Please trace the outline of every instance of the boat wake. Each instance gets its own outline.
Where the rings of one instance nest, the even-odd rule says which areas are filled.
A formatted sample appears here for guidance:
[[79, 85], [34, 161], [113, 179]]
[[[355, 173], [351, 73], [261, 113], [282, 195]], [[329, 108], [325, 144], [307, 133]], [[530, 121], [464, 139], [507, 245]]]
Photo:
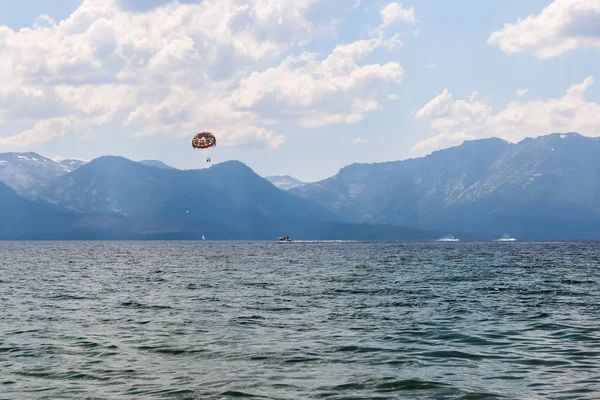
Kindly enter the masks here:
[[359, 241], [353, 240], [294, 240], [295, 243], [352, 243], [357, 242]]
[[494, 241], [501, 242], [513, 242], [518, 240], [509, 236], [511, 235], [506, 234], [501, 238], [497, 239]]
[[457, 242], [460, 240], [451, 235], [447, 235], [439, 239], [437, 239], [437, 241], [444, 242]]

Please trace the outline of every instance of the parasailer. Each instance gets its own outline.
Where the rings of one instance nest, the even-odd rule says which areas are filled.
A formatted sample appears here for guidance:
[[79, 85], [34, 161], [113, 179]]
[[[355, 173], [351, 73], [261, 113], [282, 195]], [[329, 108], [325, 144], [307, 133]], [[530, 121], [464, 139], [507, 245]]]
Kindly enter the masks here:
[[[209, 132], [202, 132], [195, 135], [192, 140], [192, 145], [194, 149], [207, 149], [213, 147], [215, 147], [217, 142], [215, 137], [213, 133]], [[211, 162], [210, 157], [207, 157], [206, 161], [210, 163]]]
[[195, 135], [192, 140], [192, 144], [193, 148], [200, 149], [205, 149], [216, 146], [216, 138], [213, 133], [209, 132], [202, 132]]

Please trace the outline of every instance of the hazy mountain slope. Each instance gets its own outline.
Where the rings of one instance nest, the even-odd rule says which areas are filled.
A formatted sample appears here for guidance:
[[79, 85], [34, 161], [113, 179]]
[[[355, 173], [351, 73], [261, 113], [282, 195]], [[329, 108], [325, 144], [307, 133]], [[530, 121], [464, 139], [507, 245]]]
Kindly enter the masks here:
[[85, 213], [115, 213], [129, 217], [132, 222], [146, 221], [147, 229], [170, 230], [220, 230], [224, 234], [238, 232], [241, 236], [273, 235], [277, 229], [296, 223], [311, 221], [333, 221], [333, 214], [318, 204], [301, 199], [275, 187], [240, 162], [225, 162], [204, 170], [181, 170], [150, 167], [119, 157], [106, 156], [94, 160], [71, 173], [55, 179], [50, 186], [43, 191], [42, 195], [57, 203]]
[[265, 178], [270, 182], [279, 188], [283, 190], [289, 190], [293, 188], [305, 185], [306, 183], [292, 177], [288, 175], [278, 175], [274, 176], [269, 176]]
[[101, 224], [102, 218], [98, 217], [92, 218], [87, 215], [118, 215], [109, 217], [108, 226], [101, 228], [116, 235], [154, 235], [158, 238], [168, 234], [175, 238], [199, 238], [203, 234], [210, 239], [275, 239], [281, 235], [289, 235], [298, 239], [401, 239], [433, 238], [433, 234], [399, 227], [382, 227], [339, 223], [331, 212], [314, 202], [302, 199], [276, 187], [258, 175], [243, 163], [235, 161], [224, 162], [203, 170], [184, 170], [157, 168], [140, 164], [121, 157], [105, 156], [94, 160], [71, 173], [54, 179], [49, 187], [41, 194], [58, 204], [80, 211], [87, 219], [81, 224], [88, 228], [92, 223]]
[[422, 229], [453, 231], [473, 231], [556, 237], [568, 228], [573, 235], [579, 226], [588, 235], [595, 231], [600, 236], [600, 226], [596, 226], [600, 212], [600, 141], [575, 134], [554, 134], [513, 144], [497, 139], [470, 141], [460, 146], [435, 152], [427, 157], [402, 161], [366, 165], [356, 164], [343, 168], [335, 177], [289, 190], [294, 194], [320, 203], [345, 220], [355, 222], [371, 222], [413, 226]]
[[30, 197], [36, 196], [41, 188], [47, 186], [50, 180], [63, 175], [69, 172], [69, 168], [64, 166], [36, 153], [29, 152], [27, 153], [4, 153], [0, 154], [0, 181], [13, 189], [20, 194]]
[[12, 189], [3, 183], [0, 182], [0, 230], [0, 238], [4, 239], [9, 236], [15, 238], [33, 235], [40, 237], [52, 233], [59, 234], [70, 230], [77, 220], [79, 215], [50, 204], [29, 200], [20, 196]]
[[481, 180], [495, 160], [508, 150], [510, 144], [498, 139], [491, 139], [478, 142], [468, 142], [462, 146], [434, 153], [428, 157], [403, 161], [371, 164], [355, 164], [342, 168], [338, 174], [331, 178], [290, 190], [290, 192], [316, 201], [348, 220], [362, 222], [375, 222], [398, 223], [419, 215], [420, 211], [429, 211], [458, 200], [465, 189]]

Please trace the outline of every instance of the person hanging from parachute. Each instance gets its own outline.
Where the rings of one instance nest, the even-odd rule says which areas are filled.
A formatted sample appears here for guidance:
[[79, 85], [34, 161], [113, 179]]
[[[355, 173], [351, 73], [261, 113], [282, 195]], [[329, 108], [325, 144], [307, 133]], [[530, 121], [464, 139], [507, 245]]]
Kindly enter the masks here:
[[[214, 134], [210, 132], [202, 132], [195, 135], [192, 140], [192, 147], [195, 149], [208, 149], [212, 147], [216, 147], [217, 140]], [[207, 157], [206, 161], [209, 163], [211, 162], [210, 157]]]

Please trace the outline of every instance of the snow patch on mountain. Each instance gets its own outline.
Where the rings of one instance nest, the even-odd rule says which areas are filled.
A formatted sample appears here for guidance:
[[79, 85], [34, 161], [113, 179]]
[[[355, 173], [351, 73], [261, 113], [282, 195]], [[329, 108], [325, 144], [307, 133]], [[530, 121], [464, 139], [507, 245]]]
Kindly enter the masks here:
[[27, 197], [35, 197], [40, 189], [47, 186], [50, 180], [63, 175], [69, 172], [61, 165], [52, 160], [35, 153], [30, 152], [26, 153], [0, 153], [0, 182], [4, 183], [20, 194]]

